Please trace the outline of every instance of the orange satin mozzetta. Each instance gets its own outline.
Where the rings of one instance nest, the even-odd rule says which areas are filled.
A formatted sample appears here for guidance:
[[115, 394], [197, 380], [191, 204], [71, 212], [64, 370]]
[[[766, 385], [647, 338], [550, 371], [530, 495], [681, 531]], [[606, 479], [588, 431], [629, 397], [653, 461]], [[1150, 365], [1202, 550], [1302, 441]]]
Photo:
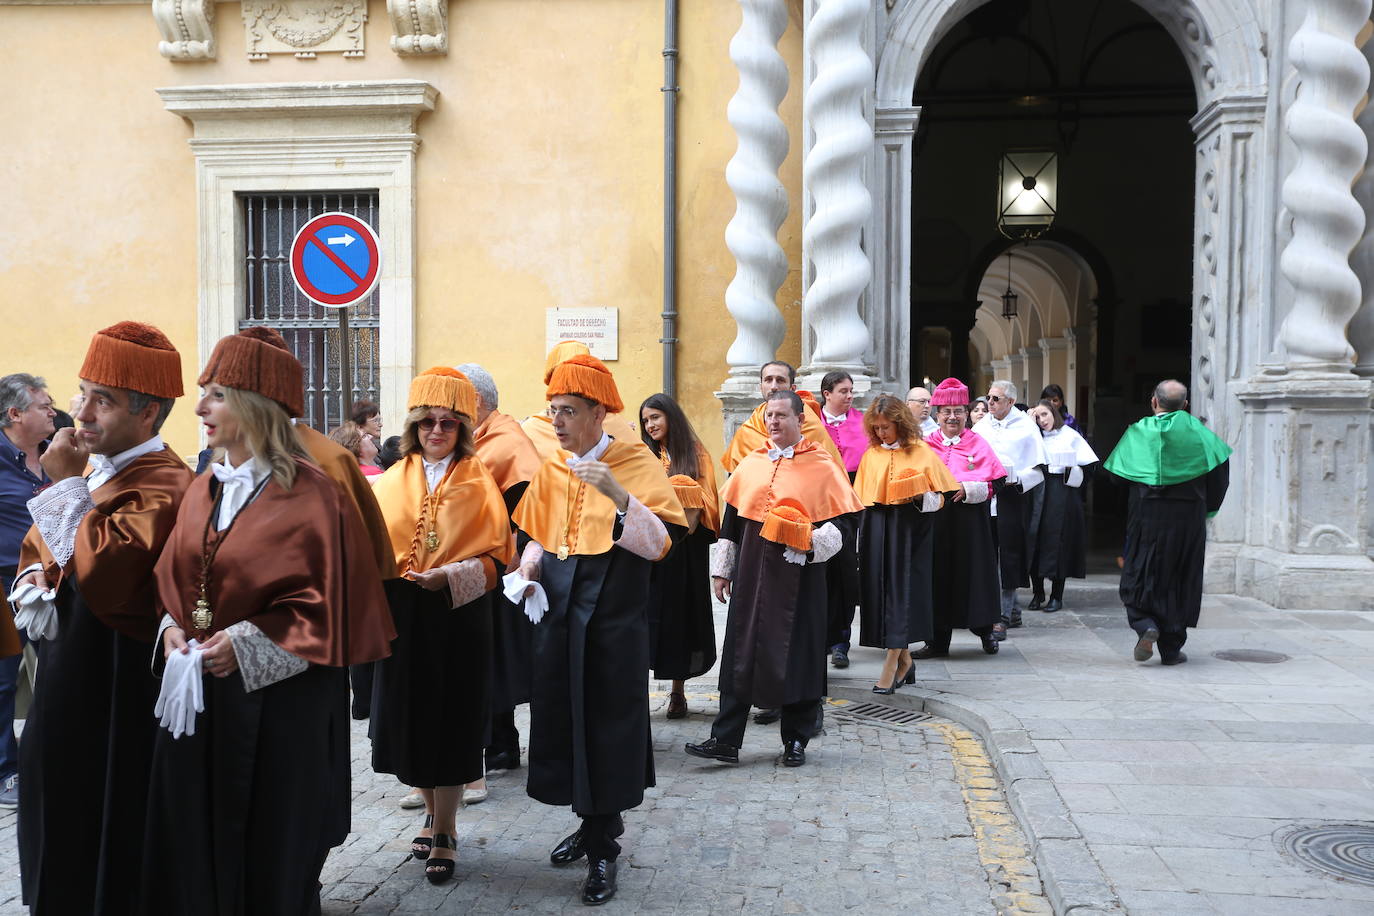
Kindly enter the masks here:
[[[492, 475], [478, 457], [456, 458], [432, 494], [428, 491], [421, 453], [411, 453], [388, 469], [374, 484], [374, 492], [384, 516], [398, 571], [424, 571], [475, 557], [492, 557], [497, 569], [504, 569], [515, 552], [509, 517]], [[425, 540], [430, 529], [437, 533], [437, 548], [430, 550]]]
[[379, 573], [383, 579], [395, 578], [398, 573], [393, 559], [386, 525], [367, 479], [362, 473], [356, 457], [340, 445], [304, 423], [297, 423], [294, 427], [301, 444], [320, 467], [352, 500], [368, 533]]
[[183, 496], [195, 478], [185, 462], [168, 447], [136, 458], [112, 479], [92, 493], [94, 508], [81, 521], [75, 536], [73, 556], [65, 569], [58, 566], [36, 528], [31, 528], [22, 545], [18, 569], [40, 562], [51, 587], [56, 587], [67, 574], [75, 575], [82, 597], [95, 616], [112, 629], [137, 640], [152, 643], [156, 638], [160, 617], [154, 603], [152, 571], [173, 528]]
[[297, 459], [297, 476], [290, 490], [283, 490], [274, 479], [267, 480], [257, 498], [242, 508], [227, 532], [210, 532], [210, 545], [218, 542], [205, 594], [214, 619], [208, 631], [195, 630], [191, 620], [199, 595], [207, 525], [215, 508], [211, 474], [200, 475], [185, 493], [174, 529], [155, 568], [159, 604], [189, 636], [205, 639], [241, 620], [249, 620], [280, 647], [313, 664], [339, 666], [375, 661], [388, 656], [395, 631], [365, 529], [351, 501], [318, 467], [303, 459]]
[[[765, 402], [759, 406], [736, 432], [720, 462], [727, 472], [733, 472], [746, 456], [761, 447], [767, 448], [769, 436], [764, 419]], [[817, 444], [843, 468], [843, 462], [837, 447], [821, 421], [812, 401], [803, 400], [807, 407], [803, 412], [801, 432], [804, 439]]]
[[541, 463], [541, 458], [528, 436], [514, 419], [508, 415], [493, 410], [473, 432], [474, 443], [479, 457], [490, 472], [503, 494], [517, 484], [530, 482], [537, 472]]
[[[951, 492], [961, 487], [938, 455], [923, 442], [918, 440], [899, 449], [886, 449], [874, 444], [862, 456], [853, 487], [864, 506], [891, 505], [906, 502], [928, 491]], [[921, 482], [913, 487], [904, 483], [903, 479], [915, 476]]]
[[[548, 551], [556, 553], [566, 543], [569, 555], [591, 556], [606, 553], [614, 546], [612, 537], [616, 516], [615, 504], [602, 493], [574, 476], [565, 461], [573, 454], [561, 449], [543, 464], [512, 516], [517, 527], [538, 542]], [[640, 442], [626, 443], [616, 438], [601, 456], [621, 486], [665, 523], [685, 527], [686, 521], [682, 508], [659, 460]]]
[[783, 498], [794, 500], [813, 524], [863, 509], [841, 464], [833, 460], [813, 442], [802, 438], [794, 448], [793, 458], [769, 461], [767, 445], [747, 455], [739, 464], [722, 491], [723, 500], [736, 508], [740, 516], [761, 523], [766, 522], [769, 510]]

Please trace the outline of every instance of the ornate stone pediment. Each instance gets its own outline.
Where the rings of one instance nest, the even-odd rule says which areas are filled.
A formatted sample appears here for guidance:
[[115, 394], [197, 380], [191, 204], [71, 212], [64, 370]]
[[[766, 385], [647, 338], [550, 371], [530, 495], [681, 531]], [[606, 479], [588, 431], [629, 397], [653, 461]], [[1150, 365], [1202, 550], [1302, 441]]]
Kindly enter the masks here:
[[362, 57], [364, 53], [364, 27], [367, 20], [366, 0], [243, 0], [242, 11], [248, 55], [251, 60], [264, 60], [273, 54], [293, 54], [296, 58], [310, 59], [321, 53], [341, 53], [346, 57]]
[[448, 49], [448, 0], [387, 0], [387, 7], [394, 33], [390, 43], [393, 51], [399, 55], [406, 56], [433, 54], [446, 54]]

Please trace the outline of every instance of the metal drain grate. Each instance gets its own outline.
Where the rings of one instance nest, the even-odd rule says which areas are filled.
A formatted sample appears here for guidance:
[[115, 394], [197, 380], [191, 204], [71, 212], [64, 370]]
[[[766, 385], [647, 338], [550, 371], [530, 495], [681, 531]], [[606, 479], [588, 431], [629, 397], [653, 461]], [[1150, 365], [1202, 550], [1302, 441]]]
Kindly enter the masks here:
[[1323, 874], [1374, 887], [1374, 826], [1367, 824], [1330, 824], [1316, 827], [1285, 828], [1274, 837], [1280, 852], [1291, 856], [1304, 865]]
[[860, 703], [832, 708], [835, 715], [871, 723], [879, 723], [898, 726], [911, 724], [932, 719], [930, 714], [903, 708], [870, 703]]
[[1266, 650], [1252, 649], [1231, 649], [1212, 652], [1213, 657], [1227, 661], [1272, 664], [1276, 664], [1290, 660], [1290, 656], [1280, 653]]

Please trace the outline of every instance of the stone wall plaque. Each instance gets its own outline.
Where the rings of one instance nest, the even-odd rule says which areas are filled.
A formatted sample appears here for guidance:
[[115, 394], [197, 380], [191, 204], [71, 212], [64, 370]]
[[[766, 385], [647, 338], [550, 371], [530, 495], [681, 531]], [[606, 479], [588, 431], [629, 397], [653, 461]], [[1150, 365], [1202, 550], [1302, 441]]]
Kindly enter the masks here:
[[546, 350], [552, 349], [558, 341], [567, 339], [581, 341], [587, 345], [592, 355], [603, 361], [618, 360], [618, 309], [614, 307], [597, 307], [593, 308], [546, 308]]
[[266, 60], [272, 54], [291, 54], [300, 59], [313, 59], [319, 53], [341, 53], [345, 57], [362, 57], [364, 53], [364, 27], [367, 20], [366, 0], [243, 0], [242, 11], [249, 60]]

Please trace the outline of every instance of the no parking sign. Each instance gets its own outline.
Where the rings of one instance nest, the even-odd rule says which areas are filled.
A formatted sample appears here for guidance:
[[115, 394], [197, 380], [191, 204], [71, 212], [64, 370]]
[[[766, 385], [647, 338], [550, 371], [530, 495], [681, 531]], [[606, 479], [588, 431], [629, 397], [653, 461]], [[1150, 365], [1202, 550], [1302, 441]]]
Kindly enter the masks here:
[[292, 277], [298, 289], [311, 300], [329, 308], [346, 308], [367, 297], [376, 286], [380, 275], [380, 256], [377, 236], [368, 224], [354, 216], [340, 212], [330, 212], [311, 218], [298, 232], [292, 244], [290, 261]]

